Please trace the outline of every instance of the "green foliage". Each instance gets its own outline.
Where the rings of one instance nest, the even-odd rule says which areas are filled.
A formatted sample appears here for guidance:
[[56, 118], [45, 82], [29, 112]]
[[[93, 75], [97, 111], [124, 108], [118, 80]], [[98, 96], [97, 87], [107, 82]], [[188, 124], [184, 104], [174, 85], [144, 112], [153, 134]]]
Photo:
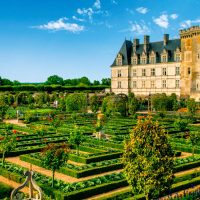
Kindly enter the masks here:
[[183, 119], [179, 118], [175, 120], [174, 123], [174, 127], [180, 131], [184, 131], [186, 128], [188, 124], [188, 121], [185, 119]]
[[138, 100], [133, 93], [130, 93], [128, 97], [128, 108], [129, 114], [131, 114], [133, 116], [135, 114], [139, 107], [139, 103]]
[[103, 113], [107, 116], [115, 115], [120, 114], [118, 115], [126, 116], [126, 105], [127, 103], [125, 99], [117, 95], [112, 95], [114, 96], [108, 96], [103, 99], [102, 108], [102, 113]]
[[82, 112], [80, 111], [85, 111], [87, 107], [87, 99], [85, 94], [81, 93], [75, 93], [73, 94], [69, 94], [66, 98], [66, 110], [70, 112], [77, 111]]
[[5, 156], [6, 152], [8, 152], [15, 149], [16, 147], [16, 136], [14, 135], [8, 134], [9, 132], [8, 130], [5, 135], [0, 139], [2, 139], [0, 143], [0, 152], [2, 152], [2, 166], [4, 166]]
[[191, 115], [194, 116], [197, 110], [197, 104], [194, 99], [189, 99], [187, 102], [187, 108]]
[[200, 132], [198, 131], [192, 131], [194, 132], [190, 132], [190, 141], [193, 147], [193, 152], [192, 150], [193, 157], [194, 155], [195, 147], [200, 145]]
[[95, 93], [95, 95], [91, 96], [89, 100], [91, 110], [95, 113], [98, 111], [100, 105], [99, 102], [98, 97]]
[[102, 85], [105, 85], [110, 86], [111, 84], [111, 79], [109, 78], [103, 78], [101, 81]]
[[57, 75], [51, 75], [53, 76], [49, 76], [47, 79], [46, 84], [51, 85], [63, 85], [64, 83], [64, 82], [63, 78]]
[[52, 187], [54, 187], [54, 176], [55, 170], [61, 169], [59, 168], [64, 165], [66, 162], [68, 158], [69, 149], [67, 144], [48, 144], [48, 145], [44, 150], [42, 154], [42, 165], [47, 168], [51, 170], [52, 172]]
[[77, 151], [77, 155], [79, 155], [79, 147], [80, 145], [85, 139], [82, 131], [79, 127], [75, 126], [75, 130], [74, 128], [73, 132], [70, 133], [69, 143], [72, 144], [74, 144], [76, 147]]
[[164, 93], [162, 94], [156, 94], [151, 97], [151, 101], [154, 109], [157, 111], [168, 111], [177, 110], [179, 108], [179, 104], [177, 100], [177, 98], [175, 94], [170, 94], [172, 95], [168, 96]]
[[139, 120], [136, 126], [131, 133], [130, 137], [130, 141], [125, 144], [125, 151], [123, 156], [124, 170], [128, 182], [132, 187], [133, 195], [142, 193], [145, 194], [146, 199], [152, 199], [158, 197], [160, 194], [169, 190], [172, 184], [173, 180], [173, 152], [171, 147], [168, 141], [165, 131], [157, 122], [153, 122], [150, 117], [144, 121]]

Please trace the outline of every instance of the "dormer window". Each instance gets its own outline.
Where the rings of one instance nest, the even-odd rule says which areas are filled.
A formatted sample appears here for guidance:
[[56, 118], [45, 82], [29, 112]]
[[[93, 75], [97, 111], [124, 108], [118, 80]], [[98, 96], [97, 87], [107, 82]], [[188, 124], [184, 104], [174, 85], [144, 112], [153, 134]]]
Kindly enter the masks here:
[[162, 55], [161, 59], [162, 58], [161, 62], [162, 61], [163, 62], [167, 62], [168, 61], [167, 56], [168, 55]]
[[118, 66], [122, 66], [122, 55], [120, 54], [118, 54], [116, 60], [116, 65]]
[[142, 57], [141, 60], [141, 64], [146, 64], [147, 63], [146, 59], [147, 61], [146, 57]]
[[181, 61], [181, 57], [180, 53], [176, 53], [175, 56], [175, 60], [176, 62], [180, 62]]
[[161, 55], [161, 62], [168, 62], [168, 51], [165, 49], [164, 49]]
[[150, 56], [150, 60], [149, 58], [151, 64], [155, 64], [156, 63], [156, 59], [155, 56]]
[[177, 48], [174, 54], [174, 61], [176, 62], [180, 62], [181, 60], [181, 53], [180, 48], [177, 47]]
[[155, 64], [156, 62], [156, 53], [153, 51], [151, 51], [149, 58], [149, 63], [151, 64]]
[[132, 65], [137, 65], [138, 64], [138, 60], [136, 56], [132, 57], [132, 58], [131, 62], [132, 60]]

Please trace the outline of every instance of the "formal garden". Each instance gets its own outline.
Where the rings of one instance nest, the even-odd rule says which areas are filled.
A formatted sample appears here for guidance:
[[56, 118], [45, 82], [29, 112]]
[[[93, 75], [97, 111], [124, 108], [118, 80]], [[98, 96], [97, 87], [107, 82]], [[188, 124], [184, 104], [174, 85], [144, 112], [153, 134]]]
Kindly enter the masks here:
[[[23, 183], [25, 179], [24, 173], [31, 165], [34, 172], [33, 178], [45, 195], [44, 199], [94, 199], [99, 200], [108, 199], [112, 200], [117, 199], [198, 199], [200, 195], [200, 121], [199, 104], [190, 98], [178, 99], [175, 95], [167, 96], [163, 94], [151, 96], [147, 98], [136, 98], [132, 93], [128, 96], [120, 95], [81, 92], [77, 93], [55, 92], [30, 92], [24, 91], [14, 92], [1, 92], [0, 97], [0, 154], [1, 158], [0, 167], [0, 199], [9, 198], [12, 188]], [[27, 196], [26, 189], [22, 191]]]

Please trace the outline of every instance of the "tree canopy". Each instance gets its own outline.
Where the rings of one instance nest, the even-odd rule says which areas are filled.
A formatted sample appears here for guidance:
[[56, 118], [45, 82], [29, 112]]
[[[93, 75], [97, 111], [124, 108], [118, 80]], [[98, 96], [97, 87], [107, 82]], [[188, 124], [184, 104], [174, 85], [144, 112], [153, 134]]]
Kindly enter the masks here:
[[146, 199], [153, 199], [158, 197], [165, 192], [169, 190], [172, 184], [173, 180], [173, 152], [171, 147], [168, 141], [165, 131], [157, 122], [153, 122], [150, 117], [143, 121], [139, 120], [136, 126], [133, 130], [130, 135], [130, 140], [125, 145], [125, 151], [123, 155], [124, 170], [126, 178], [128, 182], [132, 187], [133, 194], [145, 194]]

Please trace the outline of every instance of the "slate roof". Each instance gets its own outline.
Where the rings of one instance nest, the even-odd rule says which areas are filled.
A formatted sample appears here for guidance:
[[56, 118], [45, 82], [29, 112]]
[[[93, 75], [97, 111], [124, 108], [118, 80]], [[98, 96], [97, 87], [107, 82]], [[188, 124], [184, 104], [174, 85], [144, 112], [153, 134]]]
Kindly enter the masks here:
[[[178, 47], [179, 49], [181, 48], [181, 44], [180, 39], [175, 39], [171, 40], [168, 40], [167, 45], [164, 46], [163, 41], [153, 42], [149, 43], [149, 46], [147, 54], [151, 54], [149, 53], [153, 50], [156, 53], [157, 57], [157, 61], [159, 64], [160, 60], [161, 54], [162, 53], [164, 48], [168, 51], [169, 55], [169, 62], [174, 61], [174, 50], [175, 52]], [[130, 65], [131, 63], [131, 55], [133, 54], [133, 50], [132, 46], [133, 44], [131, 41], [125, 40], [121, 48], [118, 53], [122, 54], [123, 58], [123, 65]], [[142, 55], [144, 47], [144, 44], [139, 44], [137, 47], [136, 54], [140, 56], [141, 55]], [[116, 66], [116, 58], [111, 66]]]

